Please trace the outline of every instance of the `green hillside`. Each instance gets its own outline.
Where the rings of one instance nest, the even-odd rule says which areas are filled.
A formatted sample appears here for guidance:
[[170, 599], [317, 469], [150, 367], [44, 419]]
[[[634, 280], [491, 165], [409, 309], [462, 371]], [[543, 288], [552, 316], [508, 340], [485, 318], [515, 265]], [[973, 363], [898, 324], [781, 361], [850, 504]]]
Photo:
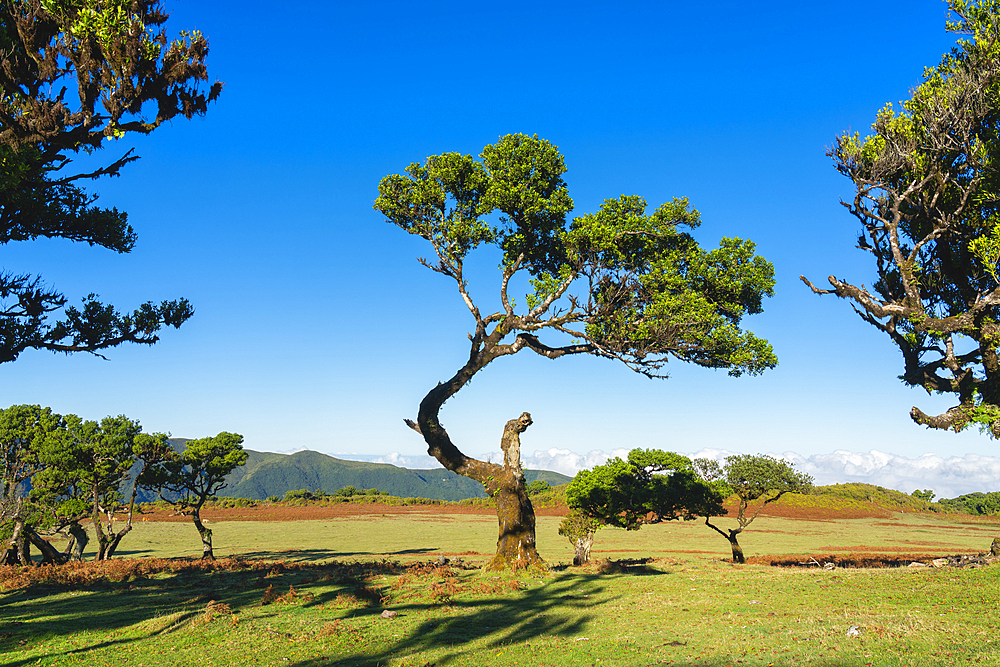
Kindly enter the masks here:
[[[227, 477], [227, 486], [220, 491], [219, 496], [240, 497], [262, 500], [272, 496], [283, 497], [287, 491], [306, 489], [311, 491], [320, 490], [330, 493], [346, 486], [353, 486], [359, 489], [376, 488], [397, 497], [416, 497], [452, 501], [485, 496], [482, 484], [442, 468], [429, 470], [412, 470], [385, 464], [341, 460], [315, 451], [303, 451], [292, 454], [280, 454], [247, 450], [248, 456], [247, 464], [237, 469]], [[568, 482], [572, 478], [554, 472], [526, 470], [525, 475], [528, 482], [540, 480], [556, 485]], [[171, 442], [175, 449], [182, 450], [187, 439], [174, 438]], [[145, 497], [141, 500], [154, 500], [154, 497]]]

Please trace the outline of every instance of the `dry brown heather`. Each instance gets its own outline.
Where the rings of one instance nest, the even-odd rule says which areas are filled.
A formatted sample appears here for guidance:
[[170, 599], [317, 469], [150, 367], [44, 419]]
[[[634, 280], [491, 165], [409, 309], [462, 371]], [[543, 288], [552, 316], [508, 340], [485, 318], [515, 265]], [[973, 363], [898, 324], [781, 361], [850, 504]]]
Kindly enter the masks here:
[[[201, 512], [201, 516], [216, 521], [296, 521], [371, 515], [411, 515], [415, 514], [495, 516], [496, 508], [484, 502], [469, 504], [452, 503], [430, 504], [413, 504], [355, 503], [351, 502], [296, 504], [262, 502], [255, 507], [233, 508], [220, 508], [209, 505]], [[875, 518], [887, 518], [899, 515], [899, 510], [886, 509], [873, 503], [832, 496], [811, 496], [791, 494], [765, 507], [759, 516], [814, 520], [829, 520]], [[136, 518], [140, 521], [190, 521], [190, 517], [175, 515], [170, 510], [154, 509]], [[536, 516], [562, 517], [569, 511], [565, 504], [546, 507], [535, 507]], [[735, 517], [738, 500], [735, 496], [724, 502], [730, 518]]]

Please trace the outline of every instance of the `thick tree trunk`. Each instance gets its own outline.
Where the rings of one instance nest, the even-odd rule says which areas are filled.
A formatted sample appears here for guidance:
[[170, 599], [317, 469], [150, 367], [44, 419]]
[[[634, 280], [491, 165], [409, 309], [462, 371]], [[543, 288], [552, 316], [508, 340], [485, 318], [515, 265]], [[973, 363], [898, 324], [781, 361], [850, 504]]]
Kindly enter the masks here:
[[[705, 522], [706, 525], [725, 537], [729, 541], [732, 551], [733, 563], [741, 564], [745, 564], [745, 557], [742, 548], [739, 544], [737, 538], [738, 534], [742, 532], [743, 527], [725, 530], [721, 529], [710, 522], [710, 517], [706, 517]], [[742, 508], [739, 515], [742, 519]]]
[[574, 546], [575, 550], [573, 565], [578, 566], [582, 565], [590, 561], [590, 556], [591, 550], [594, 540], [594, 533], [588, 533], [584, 536], [577, 539]]
[[85, 529], [78, 522], [74, 522], [69, 525], [68, 530], [71, 536], [71, 543], [67, 549], [67, 555], [69, 561], [82, 562], [84, 549], [90, 540]]
[[212, 530], [204, 526], [200, 518], [200, 507], [194, 507], [191, 513], [193, 522], [200, 535], [203, 545], [203, 554], [202, 559], [209, 560], [215, 560], [212, 543]]
[[132, 529], [131, 516], [131, 511], [129, 517], [124, 527], [119, 532], [115, 533], [113, 527], [113, 518], [110, 514], [106, 533], [99, 514], [95, 513], [94, 518], [95, 531], [98, 537], [99, 544], [98, 553], [95, 560], [110, 560], [123, 537], [129, 533]]
[[741, 564], [745, 564], [745, 557], [742, 548], [739, 544], [737, 538], [738, 531], [730, 530], [730, 535], [728, 536], [732, 551], [733, 563]]
[[526, 492], [523, 475], [518, 479], [505, 470], [500, 483], [493, 495], [496, 502], [499, 531], [496, 554], [486, 568], [491, 570], [512, 569], [519, 569], [543, 562], [536, 549], [535, 534], [535, 518], [533, 508]]
[[38, 548], [42, 555], [44, 563], [62, 564], [67, 561], [67, 557], [45, 540], [31, 527], [25, 527], [25, 533], [29, 541]]
[[499, 531], [496, 554], [486, 567], [490, 569], [518, 569], [545, 563], [536, 548], [534, 510], [527, 493], [525, 479], [521, 468], [519, 435], [532, 424], [531, 415], [525, 412], [519, 418], [507, 421], [501, 441], [501, 448], [504, 453], [504, 465], [502, 466], [473, 459], [462, 454], [450, 441], [447, 434], [437, 421], [435, 413], [431, 422], [424, 414], [427, 400], [421, 405], [421, 424], [406, 421], [413, 428], [422, 434], [429, 445], [428, 451], [448, 469], [481, 482], [490, 496], [496, 500]]
[[498, 357], [515, 353], [526, 346], [534, 346], [539, 353], [552, 358], [567, 354], [566, 350], [552, 350], [541, 345], [529, 334], [519, 334], [511, 345], [501, 345], [500, 341], [513, 329], [514, 323], [498, 327], [487, 336], [484, 322], [479, 320], [476, 336], [470, 336], [473, 344], [469, 360], [452, 378], [430, 390], [420, 404], [417, 421], [403, 420], [412, 428], [422, 435], [428, 446], [428, 454], [435, 457], [446, 469], [479, 481], [497, 502], [499, 530], [498, 549], [488, 568], [523, 567], [544, 563], [535, 546], [535, 520], [533, 508], [527, 495], [524, 477], [521, 469], [519, 436], [533, 421], [526, 411], [518, 418], [507, 422], [501, 442], [504, 458], [504, 466], [477, 460], [465, 455], [452, 443], [448, 434], [439, 421], [439, 412], [444, 402], [460, 390], [476, 373]]
[[119, 544], [125, 535], [132, 530], [132, 526], [130, 522], [120, 531], [110, 536], [107, 546], [104, 558], [108, 560], [112, 558]]
[[30, 548], [25, 531], [25, 527], [23, 519], [19, 517], [15, 517], [12, 535], [9, 542], [9, 547], [5, 556], [5, 562], [12, 565], [14, 564], [27, 565], [31, 564], [30, 555]]
[[515, 569], [525, 568], [543, 561], [536, 549], [535, 534], [535, 515], [526, 488], [526, 482], [521, 468], [519, 435], [532, 423], [529, 413], [523, 413], [520, 417], [507, 423], [501, 441], [501, 448], [504, 454], [504, 466], [496, 482], [496, 490], [491, 490], [492, 484], [486, 484], [487, 491], [491, 492], [496, 502], [499, 531], [496, 554], [486, 569], [498, 570], [510, 568]]

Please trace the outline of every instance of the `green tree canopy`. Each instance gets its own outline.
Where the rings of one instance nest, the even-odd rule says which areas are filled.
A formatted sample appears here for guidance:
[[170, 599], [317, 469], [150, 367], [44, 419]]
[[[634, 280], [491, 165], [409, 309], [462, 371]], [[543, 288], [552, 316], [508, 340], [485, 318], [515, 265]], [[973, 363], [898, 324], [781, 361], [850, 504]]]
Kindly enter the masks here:
[[[201, 89], [206, 77], [207, 40], [198, 32], [182, 32], [170, 42], [162, 28], [168, 17], [157, 0], [7, 0], [0, 4], [0, 244], [46, 237], [64, 238], [127, 253], [137, 238], [124, 212], [95, 206], [96, 195], [88, 194], [80, 184], [105, 176], [117, 176], [124, 165], [138, 158], [128, 149], [106, 166], [86, 171], [73, 170], [73, 155], [82, 151], [90, 153], [131, 133], [147, 134], [174, 117], [205, 114], [208, 103], [220, 95], [221, 82]], [[121, 313], [92, 294], [84, 298], [82, 307], [67, 306], [67, 299], [36, 276], [0, 271], [0, 363], [13, 361], [26, 349], [92, 353], [127, 342], [153, 344], [162, 326], [180, 326], [194, 311], [185, 299], [144, 304], [131, 313]]]
[[678, 454], [656, 450], [635, 449], [630, 452], [625, 460], [615, 457], [604, 464], [577, 473], [567, 490], [567, 503], [572, 508], [576, 508], [605, 525], [637, 531], [645, 522], [680, 519], [690, 520], [702, 516], [715, 516], [723, 513], [721, 495], [697, 475], [689, 458]]
[[829, 152], [837, 169], [855, 185], [854, 199], [841, 202], [862, 225], [857, 247], [873, 256], [877, 275], [871, 289], [830, 276], [831, 289], [821, 289], [801, 277], [814, 292], [847, 298], [861, 318], [886, 334], [903, 354], [903, 383], [935, 393], [953, 394], [959, 403], [936, 417], [912, 407], [911, 419], [928, 427], [960, 431], [975, 423], [994, 437], [1000, 437], [1000, 284], [997, 277], [997, 262], [1000, 257], [1000, 123], [1000, 1], [950, 0], [954, 20], [946, 22], [948, 30], [965, 35], [936, 67], [926, 69], [922, 82], [898, 111], [890, 104], [878, 113], [870, 134], [844, 133]]

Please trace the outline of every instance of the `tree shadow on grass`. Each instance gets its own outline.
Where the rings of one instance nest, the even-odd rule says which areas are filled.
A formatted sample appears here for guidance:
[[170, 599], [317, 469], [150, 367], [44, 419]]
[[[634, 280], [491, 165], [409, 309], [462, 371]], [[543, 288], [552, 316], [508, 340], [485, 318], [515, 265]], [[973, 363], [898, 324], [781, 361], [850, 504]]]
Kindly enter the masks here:
[[437, 553], [441, 550], [437, 547], [407, 549], [390, 552], [353, 552], [337, 551], [326, 549], [291, 549], [268, 551], [256, 551], [240, 553], [239, 557], [254, 560], [274, 560], [288, 558], [293, 558], [297, 561], [310, 562], [315, 562], [337, 558], [344, 558], [416, 555]]
[[[375, 563], [335, 563], [312, 565], [306, 563], [243, 561], [245, 567], [230, 569], [189, 569], [164, 575], [130, 576], [121, 580], [97, 579], [80, 583], [41, 583], [0, 595], [0, 664], [11, 667], [36, 663], [41, 659], [141, 641], [150, 637], [180, 629], [190, 620], [203, 613], [210, 602], [226, 603], [234, 611], [261, 606], [267, 589], [281, 592], [319, 582], [329, 589], [324, 597], [334, 597], [341, 592], [351, 594], [366, 588], [366, 580], [372, 573], [399, 574], [407, 565], [386, 561]], [[74, 649], [10, 660], [14, 652], [26, 652], [74, 633], [97, 631], [108, 633], [144, 625], [133, 635]], [[199, 561], [173, 560], [194, 565]]]
[[[52, 658], [140, 642], [159, 635], [179, 631], [205, 613], [210, 601], [227, 604], [234, 612], [263, 605], [266, 595], [299, 595], [294, 604], [304, 607], [338, 604], [339, 596], [355, 607], [344, 610], [348, 617], [368, 619], [390, 633], [393, 622], [407, 628], [407, 635], [378, 650], [335, 658], [342, 664], [357, 667], [430, 651], [439, 664], [466, 654], [542, 638], [565, 640], [582, 634], [596, 614], [597, 605], [608, 601], [602, 575], [574, 570], [517, 590], [517, 580], [501, 577], [461, 578], [459, 589], [440, 588], [435, 594], [433, 582], [420, 582], [418, 599], [402, 599], [391, 607], [400, 617], [384, 620], [379, 618], [388, 588], [373, 583], [374, 578], [408, 573], [435, 581], [451, 578], [457, 572], [479, 570], [464, 564], [439, 568], [436, 563], [352, 562], [323, 563], [241, 561], [229, 569], [199, 569], [198, 561], [170, 561], [187, 568], [167, 575], [133, 576], [118, 581], [98, 580], [80, 584], [36, 584], [16, 592], [0, 595], [0, 653], [9, 667], [19, 667]], [[97, 631], [104, 633], [101, 642], [67, 649], [64, 636]], [[283, 604], [255, 612], [255, 620], [284, 614]], [[318, 657], [300, 663], [301, 667], [317, 667], [330, 661]]]
[[[491, 598], [468, 600], [450, 600], [439, 603], [390, 604], [391, 609], [400, 615], [394, 619], [376, 619], [381, 623], [398, 623], [409, 615], [426, 615], [430, 616], [385, 650], [332, 659], [336, 664], [348, 667], [382, 664], [391, 659], [400, 659], [430, 651], [437, 651], [432, 664], [445, 664], [464, 655], [547, 637], [567, 638], [579, 635], [596, 615], [595, 607], [610, 600], [601, 596], [605, 589], [597, 574], [561, 574], [556, 580], [513, 594], [507, 593]], [[319, 667], [331, 664], [331, 659], [319, 657], [292, 664], [292, 667]], [[372, 616], [379, 615], [382, 609], [371, 609], [360, 612]]]

